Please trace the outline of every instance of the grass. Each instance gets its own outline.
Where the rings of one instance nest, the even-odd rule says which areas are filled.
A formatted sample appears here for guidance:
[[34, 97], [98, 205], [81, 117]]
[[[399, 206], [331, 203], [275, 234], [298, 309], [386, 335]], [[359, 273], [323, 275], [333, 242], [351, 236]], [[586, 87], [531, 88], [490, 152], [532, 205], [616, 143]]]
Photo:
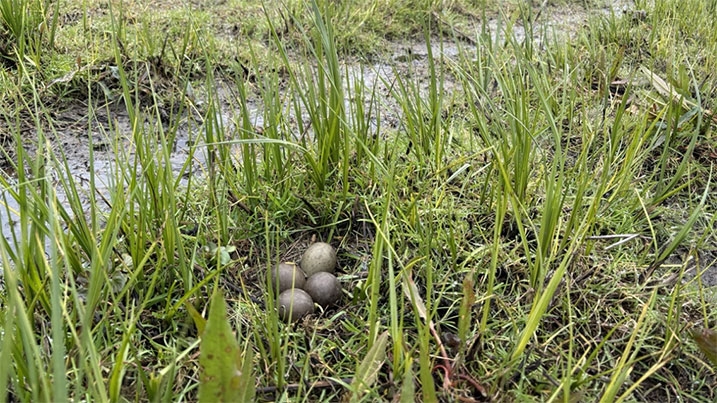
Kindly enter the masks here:
[[[230, 2], [197, 8], [160, 2], [152, 13], [139, 4], [61, 3], [51, 10], [42, 1], [0, 1], [1, 110], [4, 160], [1, 256], [4, 286], [0, 299], [0, 383], [7, 391], [1, 401], [210, 401], [213, 392], [237, 389], [259, 400], [322, 401], [715, 401], [713, 275], [717, 253], [713, 189], [716, 37], [710, 19], [715, 7], [702, 1], [637, 2], [634, 10], [620, 15], [595, 12], [570, 38], [540, 27], [550, 14], [522, 3], [510, 5], [379, 0], [371, 2]], [[296, 260], [315, 239], [329, 242], [338, 249], [344, 300], [289, 326], [280, 321], [265, 270], [281, 261]], [[76, 174], [77, 150], [57, 140], [78, 138], [89, 173], [84, 183]], [[511, 32], [534, 26], [541, 36], [518, 39]], [[178, 163], [175, 146], [187, 144]], [[397, 58], [390, 49], [414, 50]], [[504, 32], [496, 36], [489, 19]], [[28, 20], [15, 12], [24, 5]], [[232, 352], [215, 361], [216, 351]]]

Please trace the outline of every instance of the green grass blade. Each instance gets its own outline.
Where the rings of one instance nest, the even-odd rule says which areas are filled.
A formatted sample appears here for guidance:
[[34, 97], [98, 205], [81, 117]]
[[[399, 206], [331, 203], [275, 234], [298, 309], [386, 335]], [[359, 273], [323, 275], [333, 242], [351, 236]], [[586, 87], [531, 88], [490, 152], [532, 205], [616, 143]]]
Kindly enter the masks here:
[[215, 291], [212, 299], [208, 318], [205, 329], [201, 337], [200, 356], [200, 365], [202, 371], [198, 398], [200, 402], [235, 402], [252, 401], [254, 392], [254, 381], [251, 371], [245, 372], [247, 365], [246, 359], [241, 359], [241, 353], [236, 339], [233, 333], [227, 317], [225, 299], [220, 291]]
[[379, 372], [385, 360], [386, 355], [386, 351], [389, 335], [387, 330], [377, 337], [375, 342], [368, 351], [357, 368], [354, 376], [352, 385], [355, 389], [350, 401], [357, 402], [368, 392], [376, 380]]

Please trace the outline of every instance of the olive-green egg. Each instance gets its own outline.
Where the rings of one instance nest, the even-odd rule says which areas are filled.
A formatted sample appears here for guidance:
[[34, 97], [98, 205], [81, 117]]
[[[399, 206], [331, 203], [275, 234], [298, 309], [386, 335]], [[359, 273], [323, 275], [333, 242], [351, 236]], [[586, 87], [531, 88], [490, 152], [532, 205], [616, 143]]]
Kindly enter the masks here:
[[286, 322], [295, 322], [304, 316], [313, 312], [314, 308], [314, 303], [310, 295], [301, 289], [294, 288], [286, 290], [279, 295], [278, 300], [278, 312], [281, 319]]
[[336, 304], [340, 299], [342, 294], [341, 289], [341, 285], [338, 279], [333, 274], [325, 272], [320, 272], [311, 276], [306, 282], [304, 289], [311, 297], [313, 301], [324, 307]]
[[270, 279], [270, 284], [276, 292], [278, 286], [278, 292], [280, 293], [288, 289], [295, 288], [299, 288], [303, 289], [305, 282], [305, 275], [302, 269], [297, 264], [282, 262], [277, 265], [271, 270], [269, 271]]
[[337, 260], [336, 250], [332, 246], [327, 243], [321, 242], [316, 242], [309, 247], [304, 253], [299, 264], [308, 278], [316, 273], [323, 272], [334, 273], [336, 268]]

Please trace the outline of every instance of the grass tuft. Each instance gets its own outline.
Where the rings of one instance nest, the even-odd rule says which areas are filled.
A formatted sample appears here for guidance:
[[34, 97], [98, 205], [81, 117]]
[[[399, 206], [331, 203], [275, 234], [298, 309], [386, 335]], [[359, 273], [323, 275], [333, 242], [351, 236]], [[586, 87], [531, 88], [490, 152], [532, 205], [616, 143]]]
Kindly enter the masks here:
[[[178, 4], [158, 1], [151, 12], [143, 5], [0, 0], [0, 114], [4, 170], [0, 173], [2, 290], [0, 305], [0, 401], [210, 401], [220, 393], [256, 401], [714, 401], [715, 263], [717, 256], [712, 178], [716, 151], [714, 70], [717, 42], [710, 18], [715, 5], [697, 0], [636, 3], [632, 9], [607, 11], [572, 2], [546, 5], [392, 0]], [[266, 271], [282, 261], [299, 261], [304, 250], [318, 240], [338, 249], [337, 275], [343, 287], [343, 299], [294, 323], [281, 322]], [[569, 17], [585, 21], [569, 32], [551, 28]]]

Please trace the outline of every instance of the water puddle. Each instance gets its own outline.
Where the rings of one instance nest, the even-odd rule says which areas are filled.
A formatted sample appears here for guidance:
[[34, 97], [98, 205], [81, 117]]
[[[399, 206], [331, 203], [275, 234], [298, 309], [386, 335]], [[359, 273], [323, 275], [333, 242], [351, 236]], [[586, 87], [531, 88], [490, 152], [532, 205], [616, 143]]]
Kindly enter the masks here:
[[[98, 198], [108, 198], [117, 167], [117, 161], [111, 148], [118, 140], [108, 138], [112, 121], [116, 131], [128, 135], [132, 132], [129, 118], [126, 113], [118, 108], [97, 110], [98, 115], [90, 119], [85, 108], [77, 106], [56, 114], [53, 148], [64, 153], [71, 178], [82, 195], [85, 211], [89, 209], [90, 192], [95, 191]], [[355, 92], [358, 84], [363, 82], [369, 94], [375, 85], [376, 101], [380, 110], [382, 128], [398, 129], [401, 124], [401, 109], [391, 95], [398, 78], [419, 83], [420, 90], [427, 94], [430, 82], [429, 49], [425, 42], [407, 41], [391, 45], [393, 54], [387, 62], [377, 62], [368, 64], [351, 63], [346, 66], [345, 82], [350, 92]], [[201, 146], [202, 128], [198, 123], [192, 124], [182, 123], [171, 146], [170, 163], [176, 176], [188, 173], [201, 176], [206, 169], [206, 147]], [[542, 33], [551, 30], [570, 36], [585, 22], [588, 14], [584, 9], [565, 6], [547, 8], [539, 18], [543, 23], [534, 30], [533, 35], [539, 41]], [[236, 102], [236, 94], [227, 83], [217, 83], [217, 89], [222, 106], [218, 118], [228, 133], [236, 133], [235, 122], [241, 122], [241, 112]], [[0, 200], [4, 200], [8, 207], [0, 207], [0, 229], [5, 238], [11, 240], [19, 235], [17, 212], [21, 209], [5, 189], [0, 192]], [[475, 52], [475, 43], [434, 42], [430, 45], [434, 60], [456, 60], [465, 52]], [[592, 11], [608, 15], [634, 12], [634, 3], [630, 1], [611, 1], [604, 7]], [[261, 99], [253, 95], [248, 101], [249, 119], [255, 127], [263, 127], [263, 111]], [[494, 41], [504, 40], [504, 24], [496, 20], [490, 20], [487, 25]], [[525, 40], [525, 27], [515, 24], [512, 28], [512, 34], [518, 42]], [[459, 83], [447, 75], [443, 90], [448, 94], [456, 90]], [[132, 139], [119, 139], [130, 160], [134, 157]], [[60, 203], [69, 208], [66, 195], [59, 187], [56, 191]], [[287, 117], [293, 113], [290, 105], [286, 105]], [[717, 267], [711, 277], [717, 285]], [[90, 162], [90, 151], [94, 152], [94, 161]], [[95, 190], [89, 186], [94, 178]], [[478, 34], [481, 28], [476, 27], [474, 34]], [[186, 169], [186, 164], [192, 164], [191, 170]], [[298, 134], [292, 139], [298, 141]], [[88, 136], [88, 127], [92, 128]]]

